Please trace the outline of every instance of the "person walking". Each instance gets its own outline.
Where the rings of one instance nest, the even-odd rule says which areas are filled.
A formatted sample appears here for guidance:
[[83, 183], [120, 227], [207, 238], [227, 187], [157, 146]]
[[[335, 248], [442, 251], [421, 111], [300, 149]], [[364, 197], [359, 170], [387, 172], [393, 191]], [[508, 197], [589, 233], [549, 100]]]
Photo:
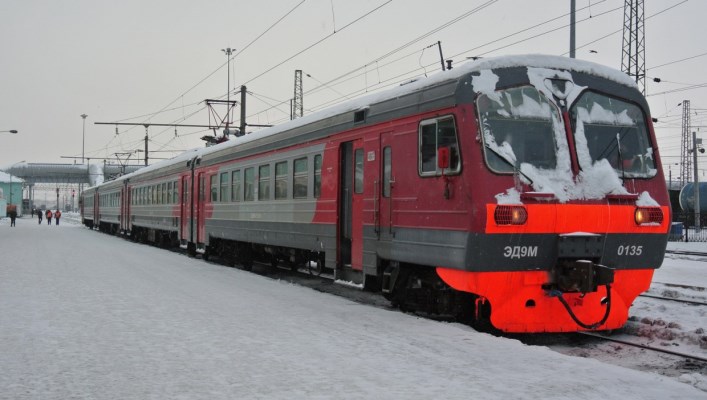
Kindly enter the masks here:
[[16, 209], [14, 208], [12, 208], [8, 213], [8, 214], [10, 218], [11, 222], [10, 226], [12, 227], [16, 226], [15, 225], [17, 214]]
[[58, 208], [54, 214], [54, 217], [56, 221], [56, 225], [59, 225], [61, 215], [63, 214], [61, 212]]
[[49, 209], [47, 209], [46, 214], [47, 221], [48, 225], [51, 225], [52, 221], [52, 211]]
[[41, 225], [43, 218], [43, 212], [39, 209], [37, 209], [38, 221], [39, 224]]

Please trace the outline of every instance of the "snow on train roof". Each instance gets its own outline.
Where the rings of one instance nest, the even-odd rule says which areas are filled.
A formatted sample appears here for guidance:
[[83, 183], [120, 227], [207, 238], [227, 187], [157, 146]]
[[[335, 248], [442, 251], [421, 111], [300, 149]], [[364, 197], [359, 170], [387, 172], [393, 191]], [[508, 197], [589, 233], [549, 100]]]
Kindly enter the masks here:
[[481, 59], [461, 64], [450, 70], [439, 72], [429, 77], [421, 77], [409, 83], [393, 88], [354, 99], [279, 125], [258, 130], [241, 137], [232, 138], [226, 142], [210, 147], [192, 149], [170, 159], [153, 164], [117, 179], [127, 179], [137, 173], [142, 173], [207, 155], [211, 153], [267, 137], [329, 117], [345, 113], [364, 109], [371, 105], [386, 100], [402, 96], [445, 81], [457, 79], [470, 73], [486, 70], [517, 67], [527, 67], [544, 68], [582, 72], [608, 79], [623, 85], [631, 87], [637, 87], [635, 82], [625, 73], [596, 63], [564, 57], [534, 54], [505, 56]]

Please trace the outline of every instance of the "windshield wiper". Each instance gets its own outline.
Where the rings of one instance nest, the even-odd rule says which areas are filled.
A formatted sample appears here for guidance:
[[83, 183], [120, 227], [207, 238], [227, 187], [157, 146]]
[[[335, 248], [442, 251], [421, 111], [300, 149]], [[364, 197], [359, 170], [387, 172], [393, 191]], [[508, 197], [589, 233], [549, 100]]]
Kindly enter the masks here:
[[530, 185], [533, 185], [533, 180], [524, 173], [516, 166], [514, 162], [510, 160], [503, 154], [494, 149], [487, 144], [484, 146], [488, 149], [500, 159], [506, 163], [507, 165], [511, 166], [514, 172], [519, 174], [526, 178]]

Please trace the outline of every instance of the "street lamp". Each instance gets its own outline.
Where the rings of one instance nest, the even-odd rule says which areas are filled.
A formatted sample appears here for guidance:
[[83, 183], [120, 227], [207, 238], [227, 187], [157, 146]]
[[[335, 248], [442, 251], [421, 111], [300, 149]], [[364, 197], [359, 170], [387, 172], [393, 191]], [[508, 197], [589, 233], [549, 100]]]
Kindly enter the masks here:
[[16, 134], [19, 132], [16, 130], [3, 130], [5, 131], [0, 131], [0, 133], [7, 133]]
[[85, 142], [85, 121], [88, 115], [87, 114], [83, 114], [79, 116], [82, 117], [83, 121], [83, 125], [82, 144], [82, 165], [84, 162]]

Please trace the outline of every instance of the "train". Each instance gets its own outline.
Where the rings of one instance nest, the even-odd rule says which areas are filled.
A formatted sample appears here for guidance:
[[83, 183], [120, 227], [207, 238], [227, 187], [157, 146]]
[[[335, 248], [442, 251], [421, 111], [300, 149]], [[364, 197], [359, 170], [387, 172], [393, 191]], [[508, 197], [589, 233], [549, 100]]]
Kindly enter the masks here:
[[518, 55], [479, 59], [439, 73], [343, 103], [282, 124], [243, 135], [214, 146], [196, 149], [85, 190], [81, 195], [82, 222], [86, 227], [168, 247], [180, 247], [192, 255], [213, 256], [249, 270], [256, 261], [294, 268], [309, 265], [325, 271], [335, 280], [378, 293], [403, 310], [487, 324], [501, 332], [522, 333], [610, 330], [624, 326], [633, 300], [650, 286], [654, 272], [663, 262], [672, 214], [648, 103], [627, 74], [587, 61], [544, 55]]

